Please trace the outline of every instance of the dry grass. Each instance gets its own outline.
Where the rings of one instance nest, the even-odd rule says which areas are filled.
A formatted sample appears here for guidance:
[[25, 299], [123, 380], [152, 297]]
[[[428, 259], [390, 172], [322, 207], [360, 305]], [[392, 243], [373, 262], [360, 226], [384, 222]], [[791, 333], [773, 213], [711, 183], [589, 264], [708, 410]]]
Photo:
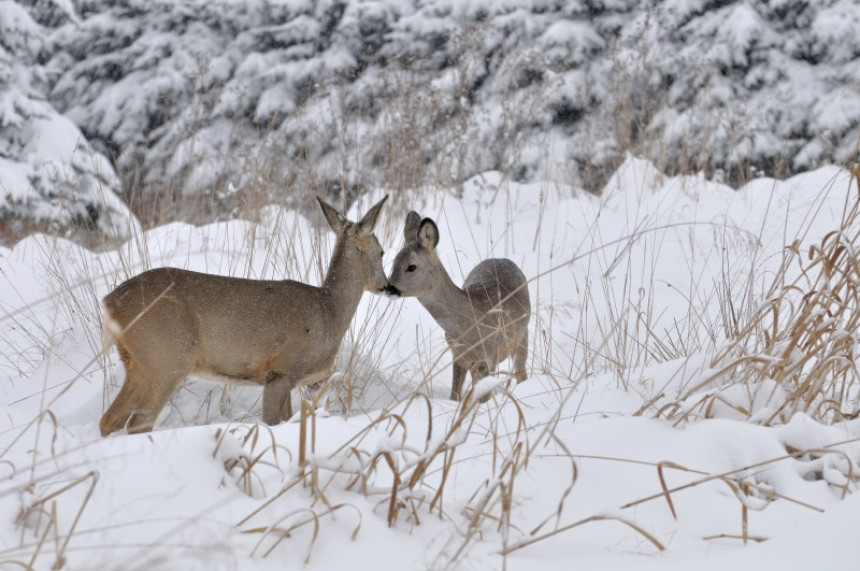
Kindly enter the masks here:
[[[735, 325], [736, 331], [715, 355], [710, 364], [713, 373], [686, 390], [677, 401], [663, 406], [657, 415], [678, 423], [693, 417], [710, 417], [716, 404], [721, 403], [752, 419], [759, 411], [753, 408], [755, 401], [765, 399], [771, 403], [768, 413], [753, 420], [766, 425], [785, 422], [797, 412], [802, 412], [821, 422], [829, 424], [857, 417], [857, 398], [860, 394], [860, 375], [855, 362], [858, 328], [860, 324], [860, 265], [857, 254], [860, 235], [860, 197], [846, 193], [845, 208], [837, 226], [817, 243], [802, 252], [797, 239], [785, 247], [782, 263], [758, 308], [744, 323]], [[725, 388], [734, 385], [743, 387], [750, 405], [726, 401], [722, 396]], [[854, 168], [853, 175], [860, 184], [860, 168]]]
[[[673, 331], [657, 332], [652, 298], [632, 308], [617, 305], [602, 321], [599, 346], [584, 346], [585, 331], [558, 331], [553, 313], [564, 308], [535, 306], [530, 368], [547, 379], [558, 398], [540, 426], [530, 426], [523, 406], [505, 386], [505, 372], [483, 382], [498, 386], [488, 406], [479, 402], [485, 387], [470, 388], [457, 408], [429, 397], [449, 355], [415, 352], [423, 373], [404, 394], [393, 394], [381, 410], [370, 412], [355, 406], [380, 379], [380, 365], [398, 316], [389, 311], [379, 320], [356, 323], [345, 342], [337, 365], [341, 372], [302, 398], [295, 442], [284, 442], [272, 428], [246, 423], [259, 405], [228, 385], [194, 384], [195, 392], [177, 397], [220, 404], [218, 413], [201, 410], [194, 418], [181, 418], [188, 408], [181, 402], [167, 416], [168, 426], [229, 421], [215, 430], [212, 454], [224, 467], [224, 479], [260, 504], [235, 523], [240, 532], [255, 539], [250, 555], [266, 558], [286, 542], [306, 537], [305, 563], [329, 521], [348, 519], [352, 539], [360, 538], [364, 502], [391, 527], [420, 525], [430, 517], [457, 522], [460, 532], [438, 551], [435, 568], [461, 563], [473, 546], [495, 533], [503, 556], [598, 522], [621, 523], [660, 551], [667, 546], [627, 509], [650, 502], [664, 502], [674, 519], [681, 517], [672, 498], [690, 489], [715, 483], [727, 487], [739, 503], [738, 532], [718, 536], [747, 542], [763, 540], [749, 531], [749, 513], [779, 498], [811, 510], [821, 510], [755, 480], [754, 473], [767, 464], [787, 461], [806, 462], [813, 473], [830, 457], [839, 457], [843, 481], [828, 482], [845, 495], [858, 480], [856, 463], [834, 448], [788, 449], [786, 455], [715, 475], [669, 462], [653, 462], [655, 494], [618, 506], [618, 513], [594, 514], [565, 523], [571, 511], [568, 500], [578, 481], [580, 455], [558, 436], [558, 426], [571, 409], [572, 388], [597, 371], [613, 370], [619, 384], [629, 390], [629, 368], [680, 358], [728, 336], [710, 365], [716, 373], [690, 388], [677, 401], [647, 403], [642, 407], [675, 424], [705, 416], [721, 401], [763, 425], [778, 424], [800, 410], [827, 424], [855, 417], [860, 385], [854, 359], [859, 317], [860, 267], [856, 257], [860, 202], [853, 200], [835, 230], [806, 252], [791, 243], [764, 303], [750, 310], [753, 299], [735, 300], [729, 283], [717, 284], [723, 300], [720, 324], [707, 323], [694, 309]], [[330, 256], [327, 230], [320, 226], [309, 236], [298, 231], [284, 210], [259, 207], [288, 198], [303, 211], [312, 191], [329, 190], [327, 179], [306, 162], [297, 165], [314, 184], [305, 187], [275, 171], [279, 148], [273, 141], [271, 156], [247, 158], [246, 184], [239, 193], [223, 197], [185, 197], [173, 190], [154, 203], [136, 202], [139, 215], [151, 225], [175, 218], [179, 201], [196, 222], [222, 216], [248, 219], [240, 237], [226, 236], [224, 245], [207, 241], [206, 250], [187, 254], [219, 260], [209, 271], [256, 278], [288, 277], [318, 284]], [[99, 265], [82, 252], [75, 260], [61, 259], [49, 240], [40, 243], [53, 286], [46, 302], [60, 308], [55, 324], [39, 323], [35, 306], [2, 318], [26, 330], [37, 352], [33, 364], [45, 359], [60, 323], [82, 330], [95, 358], [53, 401], [43, 397], [42, 414], [21, 430], [0, 453], [0, 463], [9, 462], [9, 450], [34, 432], [36, 447], [55, 440], [59, 429], [50, 408], [91, 366], [103, 372], [107, 403], [119, 382], [100, 348], [98, 293], [174, 254], [140, 235], [118, 250], [117, 266]], [[55, 569], [64, 567], [71, 538], [86, 532], [77, 525], [98, 485], [98, 473], [90, 470], [70, 476], [50, 468], [62, 452], [11, 470], [29, 470], [27, 485], [1, 491], [26, 497], [16, 522], [22, 533], [19, 546], [0, 553], [0, 563], [35, 570], [49, 557]], [[385, 218], [394, 221], [379, 234], [383, 243], [393, 243], [413, 190], [452, 184], [451, 172], [432, 171], [414, 158], [437, 152], [456, 156], [464, 138], [422, 140], [422, 133], [432, 129], [423, 113], [439, 104], [430, 92], [425, 99], [409, 100], [419, 87], [407, 79], [392, 113], [412, 121], [393, 126], [385, 180], [400, 192]], [[539, 525], [528, 527], [516, 518], [516, 492], [537, 455], [548, 448], [565, 460], [570, 481], [552, 493], [558, 504]], [[318, 445], [319, 415], [327, 408], [367, 422], [346, 440], [330, 450]], [[786, 397], [766, 418], [725, 399], [722, 388], [741, 385], [752, 395], [779, 388]], [[589, 249], [529, 277], [539, 289], [542, 278], [611, 247], [623, 252], [644, 236], [667, 228], [642, 228], [616, 242]], [[584, 287], [583, 299], [611, 298], [611, 282], [595, 279], [597, 285]], [[473, 490], [458, 489], [455, 472], [465, 466], [480, 473]], [[343, 148], [350, 149], [349, 102], [340, 102]], [[697, 480], [670, 488], [665, 477], [670, 470], [694, 474]], [[356, 199], [348, 191], [349, 152], [344, 151], [341, 204]], [[573, 351], [577, 369], [556, 367], [553, 353]], [[635, 291], [635, 278], [628, 267], [625, 291]], [[584, 279], [610, 271], [597, 263]], [[621, 465], [639, 462], [623, 458], [600, 458]], [[72, 514], [57, 513], [62, 504], [77, 506]], [[303, 504], [284, 502], [300, 492]], [[475, 440], [483, 444], [480, 455], [473, 457]], [[264, 216], [275, 216], [274, 224], [262, 225]], [[630, 311], [642, 316], [631, 326]], [[262, 265], [252, 263], [263, 249]]]
[[[577, 463], [581, 458], [555, 436], [555, 423], [551, 418], [540, 432], [529, 428], [519, 402], [503, 388], [496, 390], [492, 408], [512, 410], [513, 428], [502, 414], [487, 414], [471, 389], [443, 425], [437, 425], [437, 404], [425, 395], [434, 376], [426, 376], [412, 394], [370, 418], [365, 428], [334, 450], [321, 455], [316, 443], [317, 411], [327, 395], [325, 388], [301, 403], [297, 443], [277, 442], [272, 429], [247, 424], [217, 428], [212, 455], [224, 464], [226, 478], [249, 496], [261, 500], [258, 507], [235, 523], [242, 533], [255, 540], [250, 556], [273, 557], [279, 547], [302, 538], [305, 562], [311, 561], [314, 548], [329, 522], [349, 520], [350, 538], [360, 540], [363, 520], [359, 497], [369, 500], [389, 526], [418, 525], [430, 517], [462, 522], [462, 531], [439, 551], [433, 566], [442, 568], [461, 562], [475, 543], [486, 540], [487, 534], [498, 534], [504, 556], [587, 526], [608, 522], [626, 526], [659, 551], [667, 546], [636, 518], [623, 516], [622, 512], [647, 501], [664, 501], [675, 519], [681, 517], [671, 499], [688, 489], [716, 482], [726, 486], [739, 501], [738, 532], [709, 537], [744, 541], [763, 541], [749, 529], [749, 511], [764, 509], [775, 498], [785, 499], [808, 509], [820, 510], [759, 483], [749, 475], [762, 465], [752, 465], [727, 473], [709, 474], [667, 462], [654, 464], [656, 494], [619, 507], [619, 514], [597, 513], [565, 524], [565, 500], [577, 482]], [[94, 471], [63, 485], [60, 475], [34, 472], [33, 482], [44, 479], [46, 483], [21, 512], [17, 522], [28, 535], [17, 549], [0, 554], [1, 559], [25, 569], [35, 568], [48, 556], [56, 569], [64, 567], [67, 544], [78, 531], [76, 525], [99, 481]], [[559, 506], [542, 524], [524, 531], [513, 509], [518, 483], [541, 444], [551, 443], [569, 458], [571, 478], [567, 489], [554, 490]], [[486, 470], [480, 484], [462, 502], [463, 490], [454, 491], [453, 470], [466, 463]], [[79, 488], [85, 491], [70, 526], [60, 529], [57, 498]], [[376, 352], [382, 329], [370, 328], [345, 362], [355, 364], [363, 354]], [[668, 487], [664, 474], [669, 469], [702, 475], [689, 485]], [[476, 438], [486, 439], [487, 447], [480, 462], [462, 452], [464, 445]], [[796, 450], [770, 463], [812, 455], [839, 454], [829, 450]], [[422, 408], [426, 424], [410, 425], [407, 411]], [[837, 261], [828, 269], [831, 283], [840, 283], [839, 256], [827, 258]], [[300, 490], [308, 499], [299, 506], [282, 499]], [[332, 499], [345, 493], [357, 494], [354, 503]], [[857, 481], [849, 460], [847, 482]], [[827, 265], [823, 258], [815, 258], [817, 269]], [[814, 312], [809, 309], [791, 315], [803, 316]], [[632, 461], [620, 458], [606, 460], [624, 463]], [[381, 447], [379, 432], [387, 435]], [[562, 399], [556, 415], [565, 407]], [[69, 291], [82, 291], [69, 285]]]

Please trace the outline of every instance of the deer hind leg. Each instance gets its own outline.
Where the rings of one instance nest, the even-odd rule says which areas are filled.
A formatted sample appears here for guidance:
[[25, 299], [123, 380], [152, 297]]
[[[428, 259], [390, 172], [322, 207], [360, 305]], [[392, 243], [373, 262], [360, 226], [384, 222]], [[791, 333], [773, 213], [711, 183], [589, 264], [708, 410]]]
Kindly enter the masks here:
[[265, 378], [263, 390], [263, 396], [262, 417], [264, 422], [269, 425], [275, 425], [284, 420], [289, 420], [292, 416], [291, 392], [294, 383], [289, 380], [282, 374], [271, 372]]
[[132, 369], [127, 369], [126, 373], [126, 377], [118, 395], [101, 418], [100, 423], [100, 431], [102, 436], [107, 436], [112, 433], [125, 427], [128, 420], [139, 399], [137, 393], [136, 388], [139, 382], [136, 378], [136, 374]]
[[106, 436], [127, 426], [131, 418], [146, 399], [147, 387], [152, 384], [145, 372], [136, 361], [134, 361], [123, 347], [119, 345], [119, 350], [126, 374], [120, 391], [100, 420], [100, 431], [102, 436]]
[[[149, 362], [142, 364], [121, 341], [117, 345], [127, 375], [119, 393], [101, 419], [100, 424], [101, 435], [105, 436], [126, 427], [129, 433], [146, 432], [151, 430], [157, 417], [173, 393], [192, 368], [190, 355], [183, 357], [160, 355], [153, 355]], [[175, 365], [172, 371], [154, 374], [159, 368], [157, 364], [159, 360]]]
[[167, 404], [170, 398], [187, 375], [183, 372], [150, 384], [150, 390], [145, 392], [132, 413], [126, 426], [129, 434], [151, 431], [160, 413]]
[[514, 358], [514, 376], [518, 383], [524, 382], [527, 379], [526, 364], [528, 352], [528, 333], [527, 331], [518, 344], [515, 351]]
[[457, 401], [461, 400], [462, 387], [464, 382], [467, 371], [466, 369], [458, 365], [455, 360], [453, 364], [452, 387], [451, 389], [450, 400]]

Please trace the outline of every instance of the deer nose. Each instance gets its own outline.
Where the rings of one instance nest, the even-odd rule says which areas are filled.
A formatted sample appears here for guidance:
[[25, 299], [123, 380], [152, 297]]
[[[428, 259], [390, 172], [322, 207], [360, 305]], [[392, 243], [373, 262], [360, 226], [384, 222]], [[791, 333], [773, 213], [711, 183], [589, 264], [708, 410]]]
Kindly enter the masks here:
[[401, 296], [401, 291], [390, 283], [383, 289], [383, 293], [388, 296], [394, 298]]

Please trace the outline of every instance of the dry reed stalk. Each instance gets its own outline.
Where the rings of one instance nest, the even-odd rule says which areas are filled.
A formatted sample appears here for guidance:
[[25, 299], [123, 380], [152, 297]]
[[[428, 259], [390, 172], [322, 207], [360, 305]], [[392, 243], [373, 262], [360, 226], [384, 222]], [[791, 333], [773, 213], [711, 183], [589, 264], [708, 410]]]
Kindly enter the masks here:
[[[711, 416], [714, 404], [718, 401], [750, 419], [757, 411], [726, 399], [718, 392], [733, 384], [744, 384], [749, 395], [756, 395], [766, 381], [782, 389], [786, 396], [769, 416], [761, 421], [765, 426], [783, 422], [796, 412], [803, 412], [821, 422], [832, 423], [857, 415], [851, 395], [860, 388], [860, 370], [855, 366], [854, 349], [860, 341], [856, 334], [860, 326], [860, 198], [848, 195], [839, 225], [802, 253], [798, 239], [785, 247], [782, 262], [769, 288], [766, 299], [744, 324], [735, 326], [736, 334], [716, 353], [709, 366], [714, 372], [684, 392], [676, 401], [662, 404], [655, 415], [677, 422], [686, 422], [692, 415]], [[860, 186], [860, 168], [852, 172]]]
[[[360, 531], [362, 519], [360, 510], [349, 504], [340, 504], [329, 507], [320, 514], [310, 509], [301, 509], [293, 511], [279, 518], [274, 524], [242, 530], [242, 534], [255, 535], [259, 534], [260, 538], [252, 550], [251, 555], [255, 555], [265, 540], [273, 536], [275, 537], [274, 542], [263, 552], [262, 557], [268, 557], [280, 543], [291, 537], [294, 532], [309, 524], [313, 523], [313, 530], [304, 564], [309, 563], [312, 549], [318, 538], [321, 528], [320, 522], [323, 517], [332, 515], [336, 512], [345, 508], [352, 508], [358, 516], [358, 523], [350, 535], [350, 539], [354, 540]], [[281, 527], [280, 524], [290, 518], [301, 514], [308, 514], [306, 518], [293, 523], [287, 527]]]
[[[742, 534], [736, 536], [724, 534], [704, 538], [730, 537], [752, 541], [763, 541], [765, 538], [749, 535], [748, 513], [749, 509], [762, 510], [774, 499], [782, 499], [823, 514], [823, 509], [792, 497], [781, 494], [774, 489], [734, 475], [748, 473], [768, 464], [813, 453], [826, 454], [834, 453], [842, 455], [841, 451], [833, 450], [826, 447], [821, 449], [797, 450], [786, 455], [753, 464], [719, 474], [710, 474], [700, 470], [692, 469], [669, 461], [653, 462], [603, 456], [571, 454], [571, 458], [599, 460], [651, 466], [656, 468], [661, 492], [622, 505], [619, 509], [624, 510], [654, 500], [662, 498], [666, 500], [673, 518], [678, 519], [671, 496], [675, 493], [713, 481], [721, 481], [729, 487], [741, 505]], [[538, 535], [539, 530], [545, 525], [546, 520], [529, 532], [530, 538], [503, 549], [502, 555], [506, 555], [580, 526], [594, 521], [615, 520], [627, 525], [645, 537], [661, 550], [666, 549], [654, 538], [633, 522], [620, 517], [598, 514], [561, 526], [549, 532]], [[666, 484], [664, 474], [666, 468], [702, 475], [705, 476], [689, 483], [670, 488]], [[757, 505], [749, 503], [754, 491], [766, 495], [766, 501]], [[834, 447], [860, 440], [852, 439], [830, 445]]]
[[[51, 530], [54, 530], [56, 557], [52, 569], [60, 569], [65, 566], [65, 553], [79, 523], [84, 510], [91, 498], [99, 479], [99, 472], [91, 471], [33, 503], [21, 511], [16, 518], [16, 524], [24, 527], [29, 519], [34, 516], [38, 519], [34, 524], [37, 530], [40, 525], [39, 521], [45, 512], [40, 508], [50, 502], [51, 508], [48, 522], [34, 550], [28, 568], [33, 570], [36, 561]], [[59, 523], [55, 498], [86, 482], [90, 482], [85, 495], [67, 532], [64, 536], [59, 529]]]
[[768, 540], [768, 537], [758, 536], [744, 535], [722, 534], [713, 535], [705, 536], [701, 539], [707, 540], [730, 539], [735, 539], [742, 540], [746, 546], [748, 541], [752, 541], [758, 543], [760, 543]]
[[555, 536], [588, 523], [599, 521], [616, 521], [625, 525], [631, 528], [641, 535], [656, 547], [660, 551], [664, 551], [666, 547], [652, 535], [636, 524], [628, 520], [618, 516], [604, 515], [593, 515], [588, 517], [567, 525], [563, 526], [545, 534], [519, 542], [508, 548], [502, 551], [502, 555], [507, 555], [518, 550]]
[[[271, 427], [254, 423], [253, 425], [242, 425], [231, 428], [218, 428], [215, 433], [216, 445], [212, 454], [213, 458], [222, 460], [225, 470], [229, 474], [236, 480], [243, 492], [250, 497], [266, 496], [263, 477], [258, 473], [258, 469], [264, 466], [274, 469], [284, 476], [284, 469], [280, 466], [279, 449]], [[238, 438], [242, 453], [235, 455], [227, 454], [225, 458], [220, 452], [228, 435]], [[271, 444], [262, 447], [261, 438], [261, 430], [267, 430]], [[255, 483], [259, 488], [260, 492], [255, 494]], [[290, 450], [286, 450], [287, 457], [291, 457]], [[239, 474], [234, 473], [238, 470]]]

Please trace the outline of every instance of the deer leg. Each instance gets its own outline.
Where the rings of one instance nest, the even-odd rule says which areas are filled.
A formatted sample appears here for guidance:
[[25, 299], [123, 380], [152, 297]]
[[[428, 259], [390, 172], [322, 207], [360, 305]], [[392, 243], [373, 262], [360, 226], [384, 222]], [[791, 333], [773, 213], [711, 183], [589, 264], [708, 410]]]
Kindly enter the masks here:
[[[488, 365], [485, 363], [480, 363], [476, 368], [471, 371], [471, 375], [473, 390], [475, 390], [478, 382], [489, 375], [490, 371]], [[486, 403], [489, 399], [491, 395], [491, 392], [489, 392], [483, 396], [479, 400], [480, 403]]]
[[275, 425], [284, 420], [289, 420], [292, 416], [292, 410], [291, 395], [292, 383], [282, 374], [271, 372], [266, 375], [263, 391], [263, 404], [262, 417], [264, 422], [269, 425]]
[[514, 357], [514, 376], [519, 384], [527, 379], [526, 364], [528, 352], [528, 331], [526, 333], [517, 345]]
[[101, 419], [100, 425], [102, 436], [125, 427], [131, 433], [151, 431], [159, 414], [183, 379], [192, 371], [194, 356], [193, 348], [195, 343], [193, 335], [189, 327], [178, 327], [171, 340], [171, 349], [156, 351], [149, 344], [150, 338], [131, 333], [117, 341], [117, 347], [126, 371], [126, 378], [119, 394]]
[[461, 393], [467, 370], [458, 365], [456, 361], [453, 364], [453, 372], [452, 385], [450, 399], [454, 401], [461, 401]]
[[132, 407], [136, 406], [136, 400], [134, 396], [135, 388], [141, 381], [137, 379], [140, 374], [130, 356], [120, 342], [117, 347], [125, 372], [125, 377], [119, 393], [100, 419], [100, 432], [103, 437], [123, 428], [131, 413]]
[[151, 430], [154, 418], [149, 419], [146, 413], [151, 407], [148, 402], [151, 397], [152, 391], [157, 389], [157, 384], [147, 372], [146, 368], [133, 358], [128, 350], [122, 343], [118, 343], [118, 349], [126, 373], [124, 381], [119, 393], [100, 420], [100, 430], [103, 437], [128, 427], [130, 433]]
[[100, 423], [100, 431], [102, 436], [106, 436], [114, 432], [122, 429], [126, 424], [133, 411], [138, 405], [140, 398], [135, 389], [140, 382], [137, 375], [142, 374], [127, 366], [125, 379], [119, 393], [101, 418]]
[[129, 434], [151, 431], [159, 415], [168, 402], [170, 398], [185, 378], [185, 373], [174, 373], [174, 375], [163, 381], [151, 383], [152, 390], [147, 393], [139, 400], [136, 410], [132, 410], [132, 414], [126, 426]]

